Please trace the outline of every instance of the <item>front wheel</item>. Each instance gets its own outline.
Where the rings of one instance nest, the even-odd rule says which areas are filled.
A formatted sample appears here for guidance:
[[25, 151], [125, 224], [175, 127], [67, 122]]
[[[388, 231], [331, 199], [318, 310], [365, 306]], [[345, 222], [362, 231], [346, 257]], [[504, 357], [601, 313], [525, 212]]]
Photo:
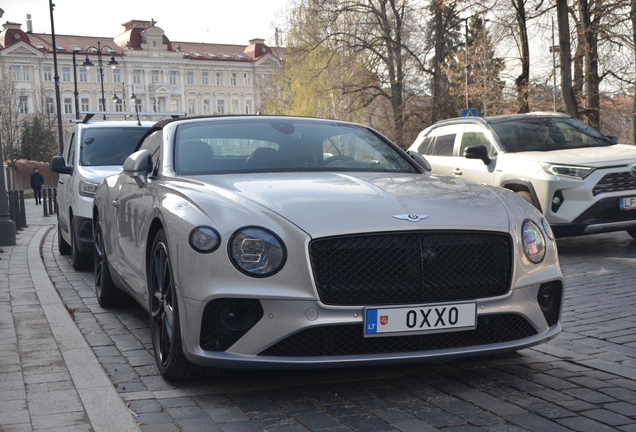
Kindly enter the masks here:
[[636, 239], [636, 228], [631, 228], [633, 229], [628, 229], [627, 232], [632, 238]]
[[536, 207], [532, 197], [531, 193], [527, 191], [517, 191], [516, 193], [521, 197], [531, 204]]
[[59, 220], [58, 223], [57, 231], [58, 237], [58, 250], [61, 255], [67, 255], [71, 254], [71, 247], [64, 239], [61, 232], [61, 228], [59, 226]]
[[77, 244], [77, 240], [75, 230], [71, 219], [70, 231], [71, 235], [71, 262], [73, 267], [77, 270], [85, 270], [90, 268], [91, 263], [90, 256], [81, 253], [78, 248]]
[[164, 230], [160, 229], [155, 237], [152, 246], [150, 260], [148, 267], [148, 283], [150, 328], [155, 359], [160, 372], [165, 379], [175, 381], [195, 378], [197, 372], [185, 357], [182, 346], [180, 326], [179, 310], [176, 290], [170, 255]]
[[99, 216], [96, 219], [94, 227], [94, 269], [95, 289], [98, 302], [104, 308], [116, 306], [120, 303], [121, 292], [115, 285], [111, 276], [104, 244], [104, 239]]

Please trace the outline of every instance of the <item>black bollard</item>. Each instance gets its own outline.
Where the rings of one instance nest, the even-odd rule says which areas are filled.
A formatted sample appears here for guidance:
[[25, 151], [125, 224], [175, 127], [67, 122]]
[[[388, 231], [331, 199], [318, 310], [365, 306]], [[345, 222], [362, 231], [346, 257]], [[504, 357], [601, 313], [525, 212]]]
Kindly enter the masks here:
[[55, 214], [58, 215], [59, 213], [59, 209], [57, 199], [57, 188], [53, 188], [54, 198], [54, 206]]
[[[8, 190], [7, 192], [8, 196], [9, 214], [11, 220], [15, 223], [16, 215], [15, 203], [14, 199], [15, 191], [13, 190]], [[17, 225], [16, 228], [17, 230]]]
[[42, 199], [41, 203], [43, 208], [43, 216], [47, 217], [49, 214], [48, 215], [47, 199], [47, 195], [46, 188], [42, 188], [41, 195], [42, 195]]
[[22, 230], [20, 209], [19, 200], [19, 192], [18, 190], [14, 190], [13, 197], [13, 203], [12, 205], [15, 210], [14, 211], [15, 218], [14, 220], [16, 231], [18, 231]]
[[24, 198], [24, 190], [20, 190], [19, 193], [20, 208], [21, 218], [21, 223], [22, 227], [28, 227], [26, 215], [26, 210]]
[[48, 202], [48, 206], [49, 214], [52, 215], [54, 214], [53, 207], [53, 189], [51, 188], [47, 188], [48, 192], [49, 201]]

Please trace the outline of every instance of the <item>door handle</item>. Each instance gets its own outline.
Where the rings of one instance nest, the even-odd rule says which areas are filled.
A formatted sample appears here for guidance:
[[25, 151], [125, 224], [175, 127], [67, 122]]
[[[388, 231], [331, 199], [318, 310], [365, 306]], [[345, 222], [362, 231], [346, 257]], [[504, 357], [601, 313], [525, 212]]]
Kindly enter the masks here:
[[463, 173], [460, 168], [456, 168], [452, 170], [452, 173], [458, 175], [462, 175]]
[[115, 208], [118, 208], [119, 207], [119, 203], [118, 199], [114, 199], [116, 200], [112, 200], [111, 203]]
[[58, 183], [60, 184], [64, 184], [64, 181], [62, 179], [58, 179]]

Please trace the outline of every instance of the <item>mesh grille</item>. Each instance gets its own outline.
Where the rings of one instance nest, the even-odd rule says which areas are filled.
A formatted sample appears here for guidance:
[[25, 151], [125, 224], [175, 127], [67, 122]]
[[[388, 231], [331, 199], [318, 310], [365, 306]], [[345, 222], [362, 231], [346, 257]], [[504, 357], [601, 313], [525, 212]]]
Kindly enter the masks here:
[[619, 173], [611, 173], [607, 174], [597, 183], [593, 189], [593, 196], [603, 193], [632, 190], [636, 191], [636, 177], [631, 176], [629, 172], [621, 172]]
[[418, 303], [481, 298], [505, 294], [510, 288], [512, 253], [511, 239], [508, 235], [496, 233], [455, 232], [429, 232], [387, 233], [383, 234], [337, 237], [311, 241], [310, 250], [315, 280], [321, 302], [332, 305], [369, 305]]
[[483, 345], [522, 339], [537, 334], [533, 326], [522, 316], [510, 314], [479, 316], [476, 330], [424, 335], [378, 337], [374, 338], [363, 338], [363, 324], [314, 327], [299, 332], [277, 343], [259, 354], [264, 356], [311, 357], [398, 353], [415, 352]]
[[[225, 351], [249, 331], [263, 316], [263, 310], [259, 300], [253, 299], [217, 299], [210, 302], [206, 305], [203, 313], [200, 340], [200, 345], [203, 350], [214, 351]], [[243, 330], [232, 330], [223, 325], [221, 318], [222, 313], [232, 306], [237, 306], [252, 313], [253, 322], [250, 327]]]
[[545, 283], [540, 286], [539, 293], [541, 293], [543, 289], [550, 288], [554, 291], [555, 295], [555, 301], [548, 310], [542, 310], [544, 316], [549, 327], [551, 327], [557, 323], [558, 321], [561, 309], [561, 305], [563, 294], [562, 283], [559, 281], [552, 281], [554, 282]]

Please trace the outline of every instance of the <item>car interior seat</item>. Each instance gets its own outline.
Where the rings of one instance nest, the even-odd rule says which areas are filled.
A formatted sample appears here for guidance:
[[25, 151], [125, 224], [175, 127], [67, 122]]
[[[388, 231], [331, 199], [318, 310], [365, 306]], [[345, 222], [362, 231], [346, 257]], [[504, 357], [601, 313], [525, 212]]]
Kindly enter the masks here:
[[280, 158], [277, 150], [273, 148], [267, 147], [262, 147], [254, 150], [250, 156], [246, 161], [244, 167], [247, 168], [276, 168], [280, 166]]
[[178, 167], [181, 172], [197, 172], [206, 171], [210, 169], [212, 159], [214, 155], [211, 146], [203, 141], [195, 140], [186, 141], [181, 144], [178, 155]]

